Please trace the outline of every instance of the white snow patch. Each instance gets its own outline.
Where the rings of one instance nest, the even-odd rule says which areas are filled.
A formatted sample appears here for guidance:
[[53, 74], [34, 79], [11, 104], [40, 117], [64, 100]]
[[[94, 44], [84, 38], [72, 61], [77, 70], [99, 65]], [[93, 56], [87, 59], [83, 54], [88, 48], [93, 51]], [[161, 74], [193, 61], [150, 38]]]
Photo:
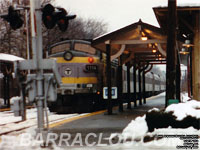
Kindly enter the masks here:
[[[146, 149], [144, 150], [160, 149], [173, 150], [177, 149], [177, 146], [181, 146], [185, 143], [184, 142], [180, 137], [182, 135], [186, 136], [189, 135], [196, 135], [196, 136], [200, 135], [200, 130], [195, 129], [191, 127], [185, 129], [179, 128], [171, 128], [171, 127], [159, 129], [155, 129], [154, 132], [148, 132], [148, 129], [147, 124], [145, 119], [146, 117], [145, 115], [142, 117], [138, 117], [130, 123], [128, 125], [123, 131], [121, 135], [119, 134], [114, 134], [111, 136], [112, 138], [116, 136], [123, 139], [130, 139], [133, 141], [128, 141], [124, 140], [128, 143], [124, 143], [116, 145], [116, 147], [120, 149], [120, 148], [125, 149], [123, 148], [130, 149], [137, 149], [141, 150]], [[170, 105], [166, 108], [166, 112], [173, 111], [175, 116], [177, 116], [177, 120], [181, 120], [187, 116], [190, 115], [197, 118], [200, 118], [200, 106], [200, 102], [199, 102], [195, 100], [190, 100], [192, 101], [187, 101], [184, 103], [174, 104]], [[160, 135], [164, 137], [160, 139], [155, 139], [152, 141], [144, 143], [143, 140], [145, 136], [149, 136], [152, 137]], [[159, 111], [159, 109], [158, 108], [154, 108], [150, 110], [149, 111], [149, 112], [154, 110], [155, 111]], [[175, 136], [174, 138], [170, 138], [166, 136], [170, 135]], [[185, 99], [187, 99], [187, 95], [183, 94], [185, 97]], [[200, 138], [196, 139], [200, 142]]]
[[188, 102], [186, 101], [191, 100], [191, 99], [192, 98], [188, 97], [188, 93], [181, 93], [181, 98], [182, 102]]
[[153, 108], [153, 109], [148, 110], [148, 112], [157, 111], [155, 112], [161, 111], [157, 108]]
[[186, 117], [190, 115], [190, 116], [195, 117], [198, 119], [200, 118], [200, 102], [199, 102], [195, 100], [192, 100], [185, 103], [173, 104], [172, 104], [167, 107], [165, 111], [166, 112], [171, 112], [172, 110], [173, 114], [174, 115], [177, 117], [177, 120], [182, 120]]
[[153, 132], [148, 134], [149, 135], [180, 135], [178, 134], [183, 135], [189, 134], [192, 135], [200, 135], [200, 130], [194, 129], [193, 127], [185, 128], [186, 129], [180, 128], [173, 128], [169, 127], [167, 128], [155, 129]]
[[10, 104], [14, 104], [14, 102], [21, 99], [21, 97], [17, 96], [13, 97], [10, 99]]
[[135, 140], [142, 139], [147, 132], [148, 130], [147, 124], [145, 120], [146, 116], [145, 114], [143, 117], [138, 117], [134, 120], [131, 121], [131, 123], [129, 123], [127, 127], [123, 130], [122, 134], [122, 138], [125, 139], [130, 139]]
[[23, 58], [16, 56], [8, 54], [0, 53], [0, 60], [7, 61], [12, 61], [25, 60]]

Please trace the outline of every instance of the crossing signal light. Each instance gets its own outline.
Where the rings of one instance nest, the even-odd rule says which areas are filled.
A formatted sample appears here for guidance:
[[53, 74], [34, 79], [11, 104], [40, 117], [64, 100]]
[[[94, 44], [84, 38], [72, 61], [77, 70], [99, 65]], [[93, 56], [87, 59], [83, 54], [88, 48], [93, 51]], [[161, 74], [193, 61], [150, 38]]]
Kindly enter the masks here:
[[57, 24], [60, 30], [64, 32], [65, 31], [67, 30], [69, 21], [71, 19], [73, 19], [77, 16], [75, 15], [67, 15], [67, 13], [65, 9], [61, 8], [59, 8], [59, 11], [56, 15], [57, 20]]
[[16, 30], [17, 29], [21, 27], [22, 27], [23, 23], [23, 20], [21, 18], [21, 14], [20, 16], [19, 10], [14, 10], [14, 9], [11, 5], [8, 9], [8, 15], [2, 15], [1, 17], [8, 22], [9, 22], [10, 25], [12, 29]]
[[67, 11], [63, 8], [57, 8], [57, 10], [55, 10], [55, 9], [51, 4], [47, 4], [47, 6], [46, 4], [42, 10], [43, 14], [42, 12], [42, 19], [44, 24], [47, 29], [51, 29], [57, 24], [59, 29], [64, 32], [65, 31], [67, 30], [69, 20], [73, 19], [77, 16], [75, 15], [67, 15]]
[[54, 13], [55, 15], [55, 8], [50, 4], [49, 4], [45, 5], [45, 6], [42, 10], [42, 19], [44, 24], [47, 29], [52, 29], [56, 24], [56, 19]]

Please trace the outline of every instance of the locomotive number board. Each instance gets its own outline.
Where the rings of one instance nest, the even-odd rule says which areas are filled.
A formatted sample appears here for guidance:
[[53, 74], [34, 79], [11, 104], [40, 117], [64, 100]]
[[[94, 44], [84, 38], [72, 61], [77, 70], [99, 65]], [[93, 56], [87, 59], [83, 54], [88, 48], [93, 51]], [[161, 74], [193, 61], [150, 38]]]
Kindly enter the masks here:
[[86, 65], [85, 69], [87, 70], [85, 71], [92, 72], [97, 72], [98, 68], [98, 66], [96, 65]]

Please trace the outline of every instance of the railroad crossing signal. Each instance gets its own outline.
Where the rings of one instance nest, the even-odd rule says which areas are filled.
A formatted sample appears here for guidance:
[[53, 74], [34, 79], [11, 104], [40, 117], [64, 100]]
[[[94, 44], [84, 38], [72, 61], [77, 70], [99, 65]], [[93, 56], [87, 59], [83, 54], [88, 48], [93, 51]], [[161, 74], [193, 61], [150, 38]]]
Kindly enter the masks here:
[[20, 16], [19, 10], [15, 10], [11, 5], [8, 9], [8, 14], [6, 15], [1, 15], [1, 19], [2, 18], [8, 22], [9, 22], [10, 25], [12, 29], [16, 30], [17, 29], [21, 27], [22, 27], [23, 23], [23, 20], [21, 18], [21, 14]]
[[54, 8], [51, 4], [48, 4], [44, 6], [42, 10], [42, 19], [44, 24], [47, 29], [51, 29], [57, 24], [60, 30], [64, 32], [65, 31], [67, 30], [69, 20], [73, 19], [77, 16], [75, 15], [68, 15], [66, 10], [63, 8], [57, 8], [56, 12], [55, 10], [55, 6]]
[[56, 24], [56, 19], [54, 14], [55, 10], [55, 8], [50, 4], [49, 4], [45, 5], [45, 6], [42, 10], [43, 14], [42, 12], [42, 19], [44, 24], [47, 29], [52, 29]]

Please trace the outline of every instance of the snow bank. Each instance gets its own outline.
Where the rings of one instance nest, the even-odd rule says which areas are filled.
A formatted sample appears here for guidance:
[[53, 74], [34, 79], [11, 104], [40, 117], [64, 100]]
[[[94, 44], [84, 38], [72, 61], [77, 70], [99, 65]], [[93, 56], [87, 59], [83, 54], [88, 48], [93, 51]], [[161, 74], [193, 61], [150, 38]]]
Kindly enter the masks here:
[[[166, 148], [170, 147], [175, 149], [177, 145], [183, 145], [183, 140], [182, 140], [176, 135], [200, 135], [200, 130], [193, 128], [195, 127], [181, 128], [174, 128], [170, 127], [170, 126], [166, 128], [156, 129], [152, 132], [148, 132], [148, 128], [146, 120], [146, 115], [142, 116], [144, 117], [138, 117], [134, 120], [131, 121], [128, 125], [123, 131], [121, 135], [120, 134], [116, 134], [119, 138], [132, 140], [132, 147], [136, 145], [144, 148], [146, 147], [156, 149], [163, 148], [163, 146]], [[200, 102], [199, 102], [195, 100], [191, 100], [184, 103], [174, 104], [170, 105], [166, 108], [165, 112], [171, 112], [172, 110], [173, 114], [177, 117], [177, 120], [181, 120], [189, 115], [198, 119], [200, 118]], [[165, 137], [160, 139], [154, 138], [158, 135], [174, 135], [178, 137], [174, 138], [165, 138]], [[144, 142], [146, 137], [150, 137], [153, 139], [149, 142]], [[156, 108], [151, 109], [147, 112], [151, 112], [154, 111], [156, 112], [160, 110]], [[113, 134], [110, 138], [112, 139], [114, 137]], [[200, 142], [200, 139], [197, 140]], [[129, 141], [125, 140], [126, 141], [128, 142]], [[139, 142], [136, 141], [140, 140], [139, 141]]]
[[144, 137], [145, 133], [146, 134], [148, 130], [147, 124], [145, 120], [145, 116], [146, 118], [145, 114], [143, 117], [138, 117], [134, 120], [132, 120], [132, 122], [128, 124], [128, 126], [123, 130], [122, 134], [122, 138], [126, 139], [139, 140]]
[[177, 118], [177, 120], [182, 120], [186, 117], [190, 115], [190, 116], [195, 117], [198, 119], [200, 119], [200, 102], [199, 102], [195, 100], [191, 100], [193, 101], [189, 101], [185, 103], [173, 104], [169, 105], [166, 109], [165, 112], [173, 112], [173, 116], [174, 114]]

